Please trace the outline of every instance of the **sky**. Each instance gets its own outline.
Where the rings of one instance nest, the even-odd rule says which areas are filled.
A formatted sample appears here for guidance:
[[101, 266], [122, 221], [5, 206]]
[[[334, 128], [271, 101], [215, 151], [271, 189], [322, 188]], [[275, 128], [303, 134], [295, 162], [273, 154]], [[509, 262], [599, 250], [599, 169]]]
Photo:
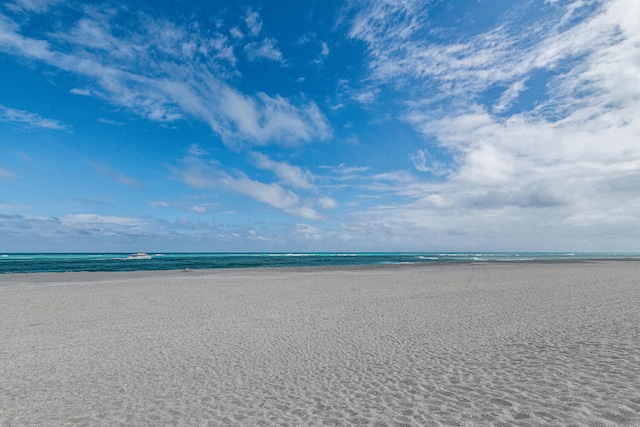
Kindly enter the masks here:
[[148, 1], [5, 0], [0, 5], [0, 252], [159, 252], [466, 251], [640, 251], [640, 25], [638, 0], [394, 0]]

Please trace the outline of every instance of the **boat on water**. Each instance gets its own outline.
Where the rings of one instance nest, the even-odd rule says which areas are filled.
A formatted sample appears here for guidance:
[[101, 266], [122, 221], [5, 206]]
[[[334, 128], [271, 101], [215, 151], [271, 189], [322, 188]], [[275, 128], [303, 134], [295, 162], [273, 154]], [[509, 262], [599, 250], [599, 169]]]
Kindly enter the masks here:
[[125, 259], [151, 259], [151, 256], [146, 253], [142, 251], [140, 251], [138, 252], [130, 255]]

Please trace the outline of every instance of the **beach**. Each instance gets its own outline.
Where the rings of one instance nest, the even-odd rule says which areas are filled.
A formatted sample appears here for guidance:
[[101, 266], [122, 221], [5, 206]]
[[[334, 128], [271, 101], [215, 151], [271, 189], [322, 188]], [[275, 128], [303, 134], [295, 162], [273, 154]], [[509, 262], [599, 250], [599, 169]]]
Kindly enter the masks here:
[[589, 262], [505, 263], [447, 265], [237, 269], [114, 273], [52, 273], [0, 275], [0, 426], [42, 425], [186, 425], [437, 426], [640, 425], [640, 261], [593, 261]]

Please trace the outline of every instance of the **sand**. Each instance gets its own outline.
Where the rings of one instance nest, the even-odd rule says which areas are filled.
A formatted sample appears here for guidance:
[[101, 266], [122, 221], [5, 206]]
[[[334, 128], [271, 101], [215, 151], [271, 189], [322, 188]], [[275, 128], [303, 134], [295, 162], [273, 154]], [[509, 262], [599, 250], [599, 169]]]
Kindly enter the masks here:
[[640, 262], [520, 263], [305, 269], [272, 269], [172, 272], [30, 274], [0, 275], [0, 425], [156, 425], [316, 425], [320, 426], [537, 425], [640, 425]]

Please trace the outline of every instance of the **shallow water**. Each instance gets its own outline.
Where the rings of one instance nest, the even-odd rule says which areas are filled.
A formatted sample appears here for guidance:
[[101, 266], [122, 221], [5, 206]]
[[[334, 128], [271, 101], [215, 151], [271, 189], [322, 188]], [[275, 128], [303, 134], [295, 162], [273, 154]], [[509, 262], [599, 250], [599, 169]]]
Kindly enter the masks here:
[[126, 259], [130, 254], [119, 253], [55, 254], [0, 254], [0, 273], [63, 272], [88, 271], [128, 271], [239, 268], [338, 266], [397, 264], [456, 263], [510, 261], [538, 261], [612, 259], [640, 259], [640, 253], [563, 253], [549, 252], [523, 253], [511, 252], [491, 253], [463, 252], [401, 253], [397, 252], [363, 253], [334, 253], [149, 253], [152, 259]]

